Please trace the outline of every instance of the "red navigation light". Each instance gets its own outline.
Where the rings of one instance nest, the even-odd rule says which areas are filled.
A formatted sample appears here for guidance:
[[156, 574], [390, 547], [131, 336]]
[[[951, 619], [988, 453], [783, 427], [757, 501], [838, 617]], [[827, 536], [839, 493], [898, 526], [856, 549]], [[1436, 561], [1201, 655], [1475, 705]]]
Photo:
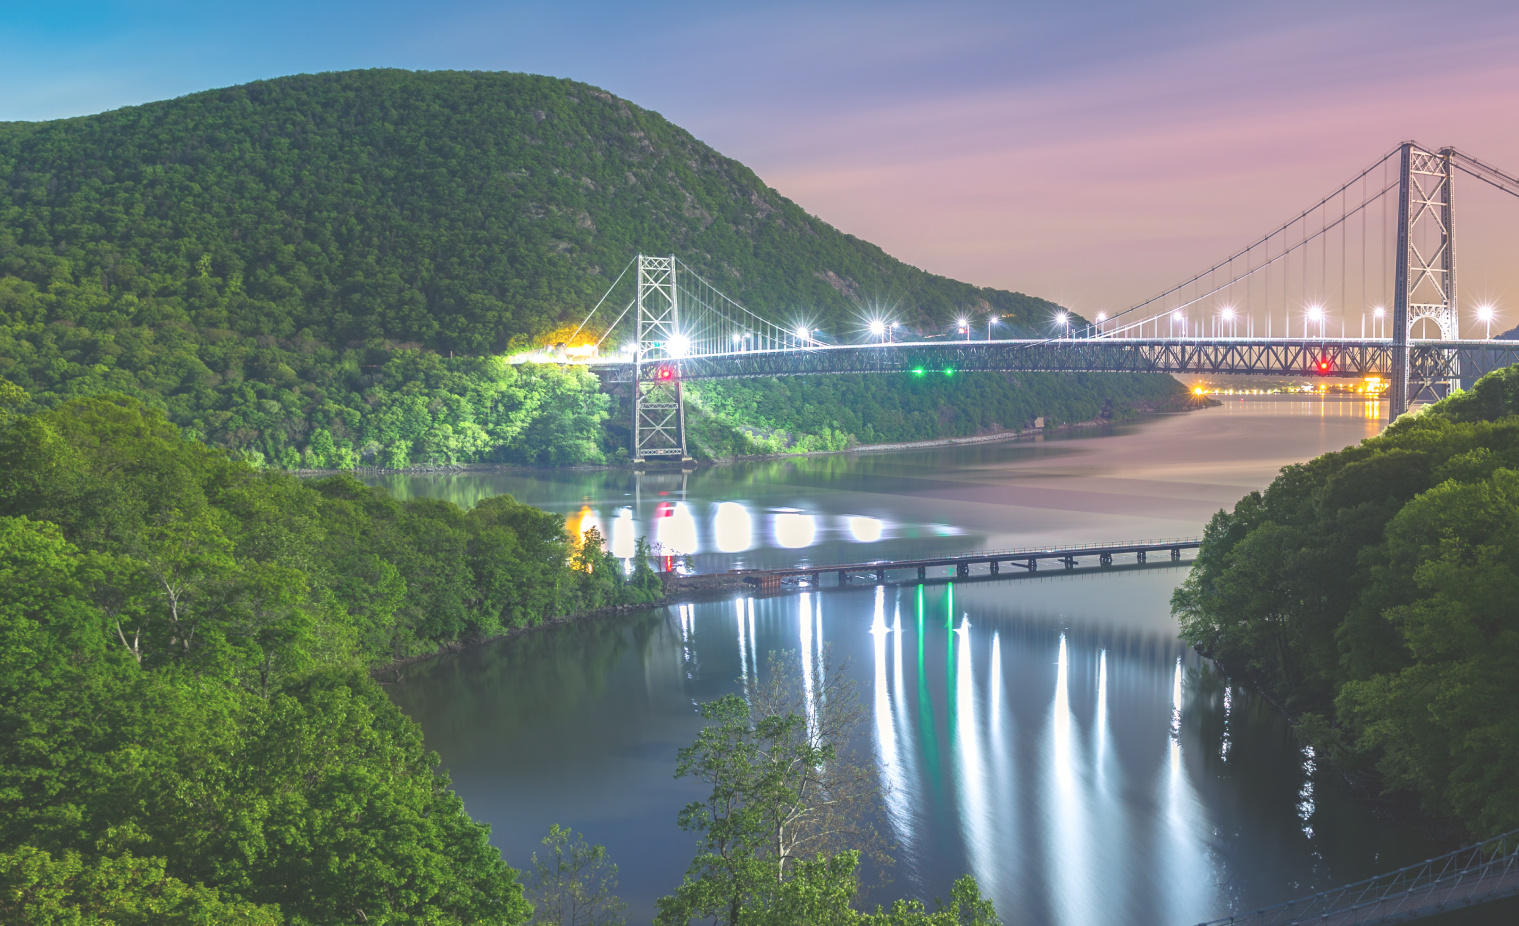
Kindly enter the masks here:
[[669, 380], [673, 378], [674, 374], [673, 370], [668, 367], [661, 367], [658, 372], [658, 378], [661, 380]]
[[1330, 361], [1327, 359], [1321, 359], [1319, 362], [1319, 373], [1327, 373], [1330, 369]]

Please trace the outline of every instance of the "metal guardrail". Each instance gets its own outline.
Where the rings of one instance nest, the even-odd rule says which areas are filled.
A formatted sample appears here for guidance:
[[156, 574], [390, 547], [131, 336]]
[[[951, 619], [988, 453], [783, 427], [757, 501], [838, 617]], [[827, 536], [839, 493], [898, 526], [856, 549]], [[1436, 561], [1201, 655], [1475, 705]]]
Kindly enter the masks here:
[[1176, 548], [1195, 548], [1201, 545], [1200, 537], [1045, 546], [1004, 550], [980, 551], [907, 559], [808, 565], [774, 568], [734, 569], [731, 573], [743, 575], [793, 575], [843, 571], [867, 571], [947, 565], [1033, 558], [1068, 557], [1108, 553], [1156, 552]]
[[1251, 912], [1213, 920], [1199, 926], [1287, 926], [1310, 923], [1337, 926], [1365, 926], [1403, 922], [1519, 894], [1519, 829], [1483, 841], [1385, 874]]

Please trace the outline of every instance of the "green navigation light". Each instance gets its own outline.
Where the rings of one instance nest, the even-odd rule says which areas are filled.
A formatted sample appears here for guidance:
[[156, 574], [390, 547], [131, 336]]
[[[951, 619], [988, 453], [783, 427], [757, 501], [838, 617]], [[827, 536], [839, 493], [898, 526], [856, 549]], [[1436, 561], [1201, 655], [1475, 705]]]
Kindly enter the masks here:
[[921, 367], [913, 369], [912, 373], [917, 376], [923, 376], [925, 373], [925, 369]]
[[952, 376], [955, 372], [953, 368], [947, 367], [944, 370], [944, 375], [948, 376]]

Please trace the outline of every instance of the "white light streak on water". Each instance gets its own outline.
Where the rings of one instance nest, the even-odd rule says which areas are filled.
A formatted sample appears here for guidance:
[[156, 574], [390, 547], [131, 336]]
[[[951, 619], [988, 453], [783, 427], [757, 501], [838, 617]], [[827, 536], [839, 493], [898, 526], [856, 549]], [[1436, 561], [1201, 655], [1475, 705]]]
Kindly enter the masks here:
[[816, 534], [816, 522], [813, 515], [797, 512], [779, 512], [774, 517], [773, 522], [775, 542], [778, 546], [789, 549], [794, 549], [811, 546], [814, 542]]
[[745, 697], [748, 696], [750, 681], [748, 669], [749, 665], [748, 652], [748, 637], [746, 625], [745, 602], [741, 599], [735, 599], [735, 604], [738, 632], [738, 641], [741, 670], [741, 676]]
[[1312, 746], [1304, 746], [1302, 767], [1304, 778], [1299, 791], [1297, 809], [1303, 834], [1311, 841], [1314, 836], [1314, 829], [1312, 819], [1316, 809], [1314, 775], [1316, 771], [1316, 754]]
[[883, 524], [879, 519], [863, 516], [850, 516], [848, 520], [848, 528], [851, 535], [857, 542], [870, 543], [880, 540], [883, 532]]
[[753, 544], [752, 518], [747, 508], [736, 502], [726, 501], [718, 504], [714, 516], [713, 535], [717, 550], [726, 553], [735, 553], [749, 550]]
[[[903, 746], [899, 753], [901, 779], [915, 789], [918, 779], [917, 751], [920, 747], [915, 738], [913, 722], [906, 696], [903, 669], [905, 638], [901, 623], [899, 601], [894, 612], [893, 633], [892, 716], [897, 742]], [[904, 863], [915, 861], [917, 830], [911, 792], [904, 788], [898, 798], [901, 814], [892, 818], [893, 827], [897, 827], [897, 837]]]
[[1073, 734], [1074, 723], [1069, 698], [1069, 661], [1066, 634], [1062, 632], [1059, 643], [1056, 685], [1050, 725], [1051, 735], [1046, 830], [1051, 856], [1047, 873], [1049, 880], [1046, 888], [1062, 926], [1080, 926], [1101, 922], [1096, 903], [1097, 886], [1092, 881], [1093, 866], [1087, 844], [1090, 825], [1087, 819], [1087, 804], [1079, 774], [1080, 763]]
[[617, 510], [611, 529], [611, 552], [617, 557], [623, 559], [631, 559], [635, 554], [636, 531], [631, 508], [624, 507]]
[[963, 617], [957, 633], [956, 651], [955, 724], [955, 759], [956, 793], [963, 836], [973, 872], [980, 883], [990, 889], [1002, 867], [998, 865], [994, 824], [988, 798], [988, 786], [981, 739], [983, 734], [977, 718], [971, 639], [971, 627], [968, 617]]
[[655, 518], [656, 540], [665, 552], [680, 555], [695, 554], [699, 548], [696, 524], [688, 505], [683, 502], [676, 502], [660, 512], [660, 516]]
[[1172, 717], [1168, 739], [1168, 771], [1163, 781], [1161, 799], [1164, 813], [1161, 845], [1156, 848], [1169, 863], [1162, 896], [1166, 904], [1165, 917], [1172, 922], [1195, 921], [1215, 907], [1212, 885], [1214, 870], [1207, 848], [1211, 833], [1207, 810], [1188, 777], [1183, 761], [1181, 730], [1183, 697], [1182, 660], [1178, 657], [1174, 666], [1172, 692]]
[[901, 754], [891, 706], [891, 695], [888, 682], [888, 638], [892, 635], [884, 620], [885, 586], [877, 586], [873, 621], [870, 631], [874, 641], [875, 670], [873, 708], [878, 769], [888, 820], [897, 842], [904, 843], [911, 831], [908, 803], [908, 783], [903, 774]]
[[800, 656], [805, 708], [810, 732], [815, 729], [816, 719], [817, 693], [815, 689], [813, 674], [813, 594], [803, 592], [799, 597]]

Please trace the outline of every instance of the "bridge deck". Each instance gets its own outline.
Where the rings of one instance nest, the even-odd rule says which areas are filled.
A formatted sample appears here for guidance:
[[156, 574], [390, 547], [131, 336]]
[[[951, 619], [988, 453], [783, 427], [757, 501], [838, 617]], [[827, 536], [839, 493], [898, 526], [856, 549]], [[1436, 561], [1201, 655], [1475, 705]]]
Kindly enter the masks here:
[[1150, 553], [1168, 553], [1173, 561], [1180, 560], [1182, 551], [1201, 547], [1200, 538], [1165, 539], [1014, 549], [896, 560], [876, 560], [867, 562], [805, 565], [775, 569], [745, 569], [731, 571], [749, 583], [763, 587], [779, 587], [788, 581], [799, 582], [804, 579], [816, 587], [824, 574], [837, 574], [840, 584], [847, 584], [856, 575], [872, 576], [878, 582], [887, 581], [889, 571], [911, 569], [919, 579], [926, 578], [928, 569], [953, 567], [959, 577], [971, 576], [971, 566], [986, 565], [990, 574], [998, 574], [1003, 565], [1035, 571], [1041, 561], [1055, 560], [1072, 569], [1080, 559], [1094, 557], [1104, 566], [1111, 565], [1114, 556], [1133, 555], [1138, 563], [1145, 563]]

